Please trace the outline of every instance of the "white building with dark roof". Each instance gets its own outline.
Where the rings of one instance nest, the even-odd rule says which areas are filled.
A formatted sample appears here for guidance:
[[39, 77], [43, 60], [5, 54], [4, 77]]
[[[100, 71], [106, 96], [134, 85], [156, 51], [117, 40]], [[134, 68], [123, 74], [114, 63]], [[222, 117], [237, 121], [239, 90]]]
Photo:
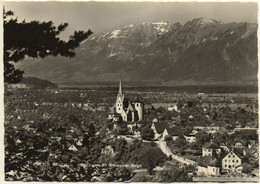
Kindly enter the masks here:
[[214, 154], [219, 155], [221, 154], [221, 148], [216, 145], [217, 144], [211, 143], [207, 143], [203, 145], [202, 150], [202, 156], [213, 156]]
[[237, 171], [237, 167], [238, 169], [240, 165], [241, 167], [241, 158], [236, 154], [232, 151], [230, 151], [222, 160], [222, 169], [231, 171], [235, 172]]
[[110, 115], [110, 117], [116, 116], [118, 115], [120, 116], [122, 121], [133, 121], [131, 122], [143, 120], [143, 114], [144, 104], [141, 102], [132, 102], [126, 99], [123, 93], [122, 88], [122, 84], [120, 79], [119, 88], [119, 92], [118, 92], [116, 101], [113, 107], [113, 115]]

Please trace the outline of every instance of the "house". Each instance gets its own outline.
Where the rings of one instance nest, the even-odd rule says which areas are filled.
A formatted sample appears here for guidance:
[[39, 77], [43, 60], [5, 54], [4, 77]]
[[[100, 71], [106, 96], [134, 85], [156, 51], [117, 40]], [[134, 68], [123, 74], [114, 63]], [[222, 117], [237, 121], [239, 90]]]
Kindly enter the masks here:
[[245, 146], [244, 145], [241, 141], [237, 141], [234, 146], [235, 147], [241, 148]]
[[220, 127], [214, 126], [209, 127], [199, 126], [194, 126], [193, 129], [196, 130], [204, 130], [205, 132], [213, 134], [219, 131], [220, 129]]
[[220, 148], [224, 150], [225, 152], [229, 152], [230, 150], [226, 144], [222, 143], [220, 144]]
[[165, 122], [158, 122], [158, 120], [156, 121], [154, 121], [151, 127], [152, 131], [153, 129], [154, 135], [154, 139], [158, 139], [162, 137], [163, 136], [161, 136], [164, 131], [165, 128], [168, 127], [167, 123]]
[[158, 120], [159, 119], [155, 118], [151, 121], [154, 123], [154, 122], [158, 122]]
[[186, 142], [191, 143], [196, 142], [196, 136], [194, 135], [188, 134], [190, 135], [184, 135], [184, 137], [186, 141]]
[[217, 144], [211, 143], [207, 143], [203, 145], [202, 148], [202, 156], [214, 156], [214, 154], [219, 155], [221, 154], [221, 148], [216, 145]]
[[77, 146], [82, 146], [83, 142], [83, 141], [82, 137], [81, 139], [78, 139], [76, 143]]
[[68, 149], [68, 150], [72, 151], [76, 152], [74, 151], [78, 151], [78, 150], [74, 145], [71, 145]]
[[192, 130], [189, 135], [194, 135], [194, 136], [199, 132], [196, 130]]
[[22, 143], [20, 139], [17, 139], [16, 142], [18, 144]]
[[133, 132], [133, 127], [136, 127], [136, 125], [132, 123], [127, 123], [127, 127], [129, 131], [129, 132], [133, 133], [134, 131]]
[[107, 146], [101, 150], [101, 154], [102, 154], [109, 156], [113, 156], [111, 157], [115, 156], [115, 148], [110, 145]]
[[178, 112], [178, 108], [176, 104], [175, 105], [167, 107], [168, 112], [169, 111], [171, 111], [176, 110], [174, 111]]
[[198, 175], [213, 176], [220, 176], [220, 169], [219, 167], [211, 166], [202, 166], [198, 165], [197, 170]]
[[[249, 155], [250, 157], [256, 159], [254, 160], [258, 160], [259, 158], [259, 146], [257, 143], [256, 145], [251, 147], [252, 148], [243, 147], [245, 148], [239, 148], [242, 149], [243, 153], [242, 156], [244, 156]], [[234, 148], [235, 152], [238, 148]], [[239, 154], [238, 156], [240, 156]]]
[[135, 122], [133, 125], [137, 128], [139, 128], [146, 124], [146, 123], [141, 121], [139, 122]]
[[192, 177], [195, 173], [196, 169], [196, 167], [192, 165], [186, 165], [188, 166], [184, 167], [184, 172], [188, 174], [188, 176]]
[[241, 131], [250, 131], [248, 132], [252, 131], [250, 132], [256, 132], [258, 135], [259, 130], [258, 132], [258, 128], [252, 128], [247, 126], [243, 128], [234, 128], [235, 133], [236, 132]]
[[77, 106], [78, 108], [82, 108], [82, 103], [78, 103]]
[[179, 137], [180, 133], [180, 132], [179, 128], [172, 128], [166, 127], [163, 132], [162, 137], [164, 140], [166, 137], [167, 136], [171, 136], [174, 141]]
[[256, 142], [255, 140], [249, 140], [246, 145], [247, 145], [248, 148], [250, 148], [254, 146], [255, 146]]
[[227, 170], [225, 171], [230, 171], [237, 172], [239, 167], [237, 166], [241, 166], [241, 159], [238, 155], [233, 152], [235, 151], [230, 151], [222, 160], [222, 169]]
[[113, 113], [115, 114], [110, 114], [108, 118], [110, 120], [113, 122], [119, 122], [123, 119], [122, 118], [119, 114], [117, 114]]
[[193, 115], [189, 115], [188, 118], [189, 120], [194, 119]]
[[89, 107], [90, 105], [90, 103], [83, 103], [83, 107]]
[[206, 157], [202, 158], [198, 164], [197, 169], [197, 173], [198, 175], [211, 176], [220, 176], [220, 168], [221, 166], [220, 159], [209, 157]]
[[63, 137], [57, 136], [51, 136], [50, 139], [55, 141], [60, 142], [62, 138]]

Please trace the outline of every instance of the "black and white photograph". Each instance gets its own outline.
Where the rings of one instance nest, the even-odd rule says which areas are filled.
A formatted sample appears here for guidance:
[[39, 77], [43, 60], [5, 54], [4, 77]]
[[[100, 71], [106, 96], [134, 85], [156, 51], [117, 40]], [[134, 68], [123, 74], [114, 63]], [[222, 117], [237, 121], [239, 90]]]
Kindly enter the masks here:
[[1, 113], [3, 121], [1, 129], [3, 150], [3, 182], [117, 182], [128, 183], [145, 182], [169, 183], [177, 182], [259, 183], [259, 123], [258, 90], [258, 1], [233, 2], [229, 1], [203, 2], [197, 1], [141, 2], [127, 1], [10, 1], [6, 0], [2, 2], [3, 46], [2, 56], [3, 60], [2, 71], [3, 106]]

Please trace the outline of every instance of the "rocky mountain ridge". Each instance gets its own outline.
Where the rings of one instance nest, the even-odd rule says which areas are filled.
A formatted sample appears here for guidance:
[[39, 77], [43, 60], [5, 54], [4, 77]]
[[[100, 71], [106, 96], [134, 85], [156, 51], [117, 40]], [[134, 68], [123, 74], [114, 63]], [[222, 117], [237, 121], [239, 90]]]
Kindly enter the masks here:
[[29, 60], [20, 62], [17, 66], [25, 71], [27, 75], [49, 80], [56, 83], [69, 82], [101, 82], [116, 81], [121, 73], [123, 80], [129, 81], [142, 81], [153, 82], [172, 85], [187, 84], [255, 84], [257, 81], [257, 70], [258, 66], [257, 53], [257, 24], [249, 23], [223, 23], [217, 20], [202, 18], [197, 18], [182, 25], [178, 23], [173, 24], [165, 22], [134, 24], [119, 28], [111, 32], [94, 34], [79, 47], [76, 51], [76, 57], [72, 59], [57, 57], [49, 57], [43, 60]]

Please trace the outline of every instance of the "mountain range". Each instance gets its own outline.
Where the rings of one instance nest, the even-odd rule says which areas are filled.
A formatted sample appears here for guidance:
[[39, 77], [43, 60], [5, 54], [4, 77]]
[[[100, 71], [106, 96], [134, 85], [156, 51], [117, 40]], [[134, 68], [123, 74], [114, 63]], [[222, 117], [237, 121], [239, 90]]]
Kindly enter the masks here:
[[242, 23], [223, 23], [220, 21], [204, 18], [197, 18], [182, 25], [179, 23], [171, 23], [163, 21], [154, 23], [148, 22], [140, 24], [134, 24], [119, 28], [110, 32], [94, 34], [82, 43], [76, 50], [76, 56], [72, 59], [61, 57], [49, 57], [39, 60], [29, 58], [16, 64], [17, 67], [25, 71], [26, 76], [36, 77], [59, 84], [66, 83], [110, 82], [118, 81], [120, 74], [124, 81], [154, 84], [173, 85], [217, 84], [257, 84], [258, 59], [257, 56], [257, 24], [244, 22]]

